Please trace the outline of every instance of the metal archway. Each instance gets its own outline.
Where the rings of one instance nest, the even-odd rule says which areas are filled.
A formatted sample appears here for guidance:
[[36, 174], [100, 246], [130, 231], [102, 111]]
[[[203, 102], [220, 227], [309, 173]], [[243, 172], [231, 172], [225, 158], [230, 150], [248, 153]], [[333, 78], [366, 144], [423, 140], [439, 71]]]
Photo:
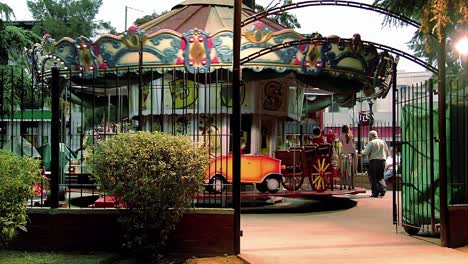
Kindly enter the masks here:
[[368, 4], [350, 1], [321, 0], [310, 0], [308, 1], [304, 1], [297, 3], [276, 7], [270, 9], [253, 15], [245, 19], [241, 23], [242, 27], [267, 16], [276, 14], [291, 10], [305, 7], [316, 6], [339, 6], [355, 8], [372, 11], [389, 16], [404, 22], [414, 27], [419, 28], [421, 24], [410, 18], [381, 7], [370, 5]]
[[[240, 87], [241, 80], [241, 76], [240, 72], [242, 64], [250, 61], [262, 55], [284, 47], [309, 43], [313, 43], [314, 39], [306, 39], [285, 43], [267, 48], [250, 55], [241, 60], [240, 54], [241, 48], [240, 44], [241, 32], [240, 28], [269, 15], [281, 13], [290, 10], [311, 6], [340, 6], [356, 8], [375, 12], [389, 16], [419, 29], [421, 24], [412, 19], [383, 8], [361, 3], [349, 1], [324, 0], [320, 1], [306, 1], [274, 8], [251, 16], [242, 21], [241, 16], [242, 4], [242, 0], [234, 0], [234, 14], [233, 65], [233, 87]], [[406, 52], [381, 44], [364, 41], [362, 43], [372, 45], [379, 49], [399, 55], [412, 61], [439, 75], [439, 83], [441, 84], [439, 88], [439, 109], [445, 109], [445, 62], [444, 57], [440, 55], [439, 66], [440, 70]], [[233, 182], [234, 188], [233, 195], [235, 215], [235, 233], [234, 238], [236, 253], [240, 253], [240, 149], [240, 142], [235, 141], [234, 146], [238, 143], [239, 149], [234, 147], [233, 152]], [[442, 110], [442, 114], [438, 116], [441, 147], [442, 151], [439, 155], [440, 160], [445, 160], [446, 155], [445, 150], [446, 145], [445, 140], [445, 112]], [[234, 138], [240, 137], [240, 106], [234, 103], [233, 112], [233, 120], [232, 125]], [[446, 205], [447, 197], [445, 167], [441, 173], [440, 177], [441, 185], [445, 186], [445, 189], [440, 188], [444, 195], [440, 195]], [[446, 206], [440, 213], [445, 217], [441, 218], [442, 226], [448, 228], [447, 220], [445, 216], [448, 210]], [[448, 232], [444, 231], [441, 235], [442, 244], [446, 246], [447, 242]], [[239, 89], [234, 89], [233, 94], [234, 99], [240, 98]], [[396, 80], [396, 64], [393, 62], [393, 79]], [[440, 45], [440, 54], [445, 53], [445, 45]], [[396, 81], [393, 81], [393, 95], [395, 99]], [[393, 126], [395, 126], [395, 112], [393, 106]], [[393, 139], [395, 142], [395, 131], [393, 131]], [[395, 202], [395, 191], [392, 198]], [[394, 213], [394, 222], [396, 221]]]
[[[304, 38], [306, 39], [297, 40], [283, 43], [266, 48], [252, 54], [241, 59], [240, 62], [241, 65], [251, 61], [268, 53], [276, 51], [286, 47], [296, 46], [304, 44], [313, 44], [331, 40], [341, 42], [348, 43], [352, 43], [352, 38]], [[438, 74], [438, 69], [426, 62], [410, 54], [383, 44], [376, 43], [368, 41], [362, 41], [362, 44], [366, 45], [373, 46], [377, 49], [385, 51], [392, 53], [409, 60], [427, 69], [435, 74]]]

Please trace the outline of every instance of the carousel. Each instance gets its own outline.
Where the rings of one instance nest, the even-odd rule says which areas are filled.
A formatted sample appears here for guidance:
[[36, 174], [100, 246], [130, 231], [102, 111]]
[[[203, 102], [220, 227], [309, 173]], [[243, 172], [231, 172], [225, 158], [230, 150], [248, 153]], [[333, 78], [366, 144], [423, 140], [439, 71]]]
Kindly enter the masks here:
[[[52, 67], [59, 67], [63, 82], [63, 99], [72, 105], [70, 112], [66, 117], [70, 125], [66, 127], [71, 148], [83, 147], [83, 136], [110, 135], [131, 130], [161, 131], [166, 133], [190, 135], [197, 144], [204, 145], [213, 160], [221, 158], [222, 162], [211, 169], [207, 181], [212, 183], [220, 165], [231, 151], [230, 118], [232, 110], [233, 0], [187, 0], [173, 7], [171, 11], [141, 25], [129, 27], [127, 31], [119, 35], [103, 35], [93, 41], [84, 36], [55, 40], [48, 34], [44, 35], [42, 43], [35, 45], [29, 52], [30, 67], [39, 80], [50, 78]], [[292, 156], [295, 163], [302, 154], [285, 157], [283, 152], [307, 143], [291, 142], [286, 135], [287, 125], [300, 123], [319, 124], [315, 114], [327, 107], [334, 101], [342, 107], [353, 107], [356, 103], [357, 94], [370, 98], [384, 97], [390, 88], [392, 65], [396, 60], [386, 52], [378, 52], [374, 46], [363, 43], [358, 33], [346, 39], [335, 36], [322, 37], [318, 32], [305, 35], [284, 27], [270, 20], [264, 18], [242, 28], [241, 45], [241, 58], [245, 58], [269, 48], [284, 44], [281, 49], [274, 49], [242, 64], [241, 110], [242, 114], [242, 142], [245, 147], [245, 156], [260, 156], [275, 157], [283, 161], [284, 166]], [[304, 178], [311, 177], [310, 184], [320, 191], [330, 187], [329, 180], [315, 180], [317, 174], [335, 174], [328, 167], [334, 152], [332, 146], [329, 151], [316, 149], [315, 156], [329, 155], [324, 164], [310, 156], [311, 162], [316, 162], [323, 171], [303, 168], [300, 176], [296, 173], [299, 167], [292, 165], [294, 173], [286, 172], [283, 165], [275, 172], [256, 181], [258, 191], [276, 192], [280, 183], [288, 190], [300, 189]], [[256, 14], [253, 10], [244, 4], [242, 13], [243, 19]], [[229, 183], [229, 177], [225, 176], [215, 179]], [[306, 40], [297, 45], [287, 45], [292, 42]], [[85, 122], [90, 119], [88, 115], [93, 115], [92, 122]]]

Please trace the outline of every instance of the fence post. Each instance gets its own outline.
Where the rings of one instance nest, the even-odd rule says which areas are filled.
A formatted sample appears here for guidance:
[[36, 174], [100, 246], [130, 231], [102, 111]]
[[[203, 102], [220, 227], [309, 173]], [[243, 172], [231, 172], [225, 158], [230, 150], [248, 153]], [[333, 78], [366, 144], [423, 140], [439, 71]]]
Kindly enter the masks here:
[[432, 78], [429, 81], [429, 101], [430, 123], [430, 131], [429, 129], [431, 143], [430, 144], [430, 172], [429, 170], [430, 176], [430, 184], [431, 198], [430, 196], [432, 206], [431, 207], [431, 230], [434, 231], [435, 229], [435, 190], [434, 167], [435, 158], [434, 153], [434, 122], [433, 118], [434, 112], [434, 103], [433, 94], [434, 88]]
[[234, 17], [233, 40], [233, 88], [233, 102], [231, 122], [231, 129], [233, 145], [232, 155], [233, 159], [232, 167], [233, 171], [233, 191], [232, 195], [233, 199], [234, 217], [234, 227], [233, 238], [235, 254], [240, 254], [240, 239], [241, 235], [240, 224], [240, 211], [241, 207], [240, 202], [240, 187], [241, 179], [240, 181], [241, 167], [240, 141], [241, 131], [241, 108], [240, 99], [241, 77], [240, 52], [241, 40], [241, 22], [242, 0], [235, 0], [234, 5]]
[[[357, 147], [358, 149], [358, 153], [361, 153], [362, 148], [361, 137], [361, 130], [362, 124], [361, 126], [361, 121], [359, 121], [358, 124], [357, 130], [358, 136], [357, 134], [358, 138]], [[362, 168], [361, 166], [361, 170], [362, 172]]]
[[52, 76], [51, 99], [52, 111], [51, 134], [51, 181], [50, 188], [51, 186], [50, 205], [51, 208], [58, 208], [59, 202], [59, 178], [61, 174], [60, 170], [59, 161], [60, 150], [59, 148], [61, 136], [61, 130], [60, 119], [61, 115], [60, 106], [60, 69], [55, 65], [52, 69]]
[[143, 128], [142, 124], [143, 120], [143, 38], [139, 37], [139, 73], [138, 94], [138, 126], [137, 130], [141, 132]]
[[397, 167], [396, 151], [397, 147], [396, 140], [396, 129], [397, 125], [396, 120], [396, 105], [397, 99], [396, 101], [397, 83], [397, 63], [393, 61], [392, 68], [392, 88], [391, 86], [392, 92], [392, 132], [393, 152], [392, 157], [394, 166], [393, 167], [393, 174], [392, 176], [394, 181], [393, 185], [392, 200], [393, 200], [392, 204], [393, 212], [393, 224], [398, 224], [398, 214], [396, 200], [397, 202], [396, 195], [396, 190], [398, 190], [398, 182], [396, 177]]

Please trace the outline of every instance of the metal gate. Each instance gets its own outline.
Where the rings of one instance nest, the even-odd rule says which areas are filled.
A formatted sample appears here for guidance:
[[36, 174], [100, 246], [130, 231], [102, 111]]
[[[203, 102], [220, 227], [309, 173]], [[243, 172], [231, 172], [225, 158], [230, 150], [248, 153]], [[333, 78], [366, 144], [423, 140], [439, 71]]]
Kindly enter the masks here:
[[409, 86], [400, 86], [394, 94], [394, 106], [397, 126], [401, 126], [401, 142], [394, 142], [394, 160], [398, 163], [400, 169], [395, 170], [394, 177], [394, 218], [395, 224], [402, 225], [406, 232], [413, 235], [420, 231], [436, 233], [439, 217], [438, 192], [437, 188], [438, 184], [438, 145], [436, 141], [437, 131], [437, 110], [435, 106], [437, 99], [432, 80], [426, 82]]
[[[441, 226], [441, 216], [448, 206], [468, 204], [467, 186], [468, 182], [467, 156], [466, 151], [468, 144], [467, 134], [468, 130], [467, 123], [468, 114], [467, 101], [468, 90], [465, 83], [452, 81], [447, 84], [446, 115], [447, 155], [446, 160], [439, 160], [439, 137], [438, 114], [439, 114], [437, 89], [434, 88], [433, 80], [410, 86], [401, 86], [394, 92], [395, 127], [401, 127], [401, 141], [394, 142], [396, 157], [400, 168], [394, 175], [394, 223], [403, 227], [406, 232], [412, 235], [422, 233], [437, 235], [444, 228], [450, 228]], [[442, 162], [447, 168], [447, 204], [442, 203], [439, 175]]]

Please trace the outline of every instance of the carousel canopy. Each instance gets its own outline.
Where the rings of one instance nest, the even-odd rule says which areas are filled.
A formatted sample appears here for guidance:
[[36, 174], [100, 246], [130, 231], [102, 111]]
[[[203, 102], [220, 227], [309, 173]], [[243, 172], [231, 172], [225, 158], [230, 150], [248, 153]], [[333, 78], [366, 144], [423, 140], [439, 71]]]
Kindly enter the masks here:
[[[57, 65], [64, 71], [70, 72], [73, 80], [79, 79], [104, 78], [102, 72], [112, 72], [121, 73], [120, 69], [136, 70], [140, 67], [146, 70], [153, 69], [162, 74], [169, 69], [174, 69], [191, 74], [205, 74], [219, 69], [230, 70], [232, 66], [233, 14], [233, 0], [187, 0], [173, 7], [171, 11], [139, 26], [132, 26], [121, 35], [106, 34], [93, 41], [83, 36], [74, 39], [66, 37], [56, 42], [49, 34], [45, 34], [41, 44], [36, 44], [29, 52], [30, 61], [34, 71], [41, 76], [50, 74], [52, 66]], [[348, 39], [332, 36], [325, 38], [317, 33], [306, 36], [265, 18], [243, 27], [241, 41], [241, 58], [250, 58], [243, 61], [243, 79], [248, 80], [258, 80], [293, 73], [299, 81], [310, 87], [315, 87], [335, 93], [337, 99], [343, 97], [344, 106], [353, 106], [354, 100], [348, 100], [359, 91], [364, 91], [365, 96], [380, 97], [387, 94], [391, 80], [391, 67], [395, 59], [387, 53], [379, 52], [371, 45], [364, 44], [358, 33]], [[242, 16], [246, 18], [256, 13], [244, 4]]]
[[[151, 34], [164, 29], [170, 29], [179, 32], [187, 32], [195, 28], [197, 28], [205, 32], [214, 33], [224, 31], [232, 31], [233, 25], [233, 15], [234, 1], [226, 0], [187, 0], [177, 5], [169, 12], [161, 16], [143, 24], [139, 28], [147, 34]], [[269, 28], [273, 32], [288, 29], [270, 20], [264, 18], [260, 20], [262, 24]], [[247, 6], [243, 4], [242, 20], [256, 13]], [[246, 32], [248, 27], [244, 27], [242, 31]]]

